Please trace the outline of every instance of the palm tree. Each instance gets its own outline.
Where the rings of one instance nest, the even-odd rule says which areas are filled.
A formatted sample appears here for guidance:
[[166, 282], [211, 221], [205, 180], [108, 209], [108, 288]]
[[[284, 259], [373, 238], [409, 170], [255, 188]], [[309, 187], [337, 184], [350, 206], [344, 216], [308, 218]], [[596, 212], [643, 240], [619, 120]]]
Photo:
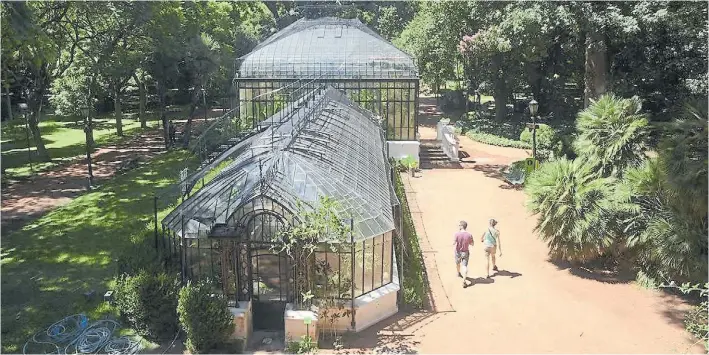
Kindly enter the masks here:
[[626, 200], [637, 205], [636, 210], [632, 217], [626, 220], [625, 231], [628, 235], [627, 244], [634, 250], [641, 268], [649, 275], [659, 280], [670, 279], [680, 281], [707, 282], [707, 229], [708, 225], [707, 210], [707, 116], [705, 112], [690, 108], [682, 118], [664, 127], [666, 135], [660, 144], [659, 156], [638, 167], [630, 169], [624, 175], [624, 190], [628, 192], [625, 196]]
[[635, 97], [628, 99], [618, 98], [611, 94], [602, 96], [589, 107], [579, 113], [577, 119], [577, 130], [579, 135], [574, 144], [574, 149], [579, 156], [588, 156], [600, 161], [602, 171], [604, 176], [620, 176], [627, 167], [639, 165], [645, 159], [646, 143], [648, 135], [648, 121], [645, 115], [640, 113], [641, 105], [639, 98]]
[[604, 254], [614, 243], [617, 237], [613, 216], [618, 207], [619, 202], [616, 198], [614, 178], [599, 176], [598, 171], [600, 163], [592, 159], [584, 158], [569, 160], [562, 158], [544, 164], [527, 179], [525, 189], [528, 196], [528, 209], [539, 216], [535, 230], [548, 245], [552, 257], [565, 260], [582, 262], [591, 260]]

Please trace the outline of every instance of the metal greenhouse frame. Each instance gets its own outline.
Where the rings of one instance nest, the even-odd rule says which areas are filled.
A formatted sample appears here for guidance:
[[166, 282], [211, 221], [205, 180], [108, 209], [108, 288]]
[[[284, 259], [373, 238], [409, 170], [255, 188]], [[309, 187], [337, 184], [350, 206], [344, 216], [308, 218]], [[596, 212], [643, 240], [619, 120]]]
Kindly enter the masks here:
[[[281, 243], [278, 232], [299, 223], [298, 208], [314, 209], [320, 196], [327, 196], [339, 201], [338, 217], [350, 224], [349, 242], [336, 245], [333, 249], [322, 247], [314, 251], [320, 273], [307, 282], [334, 298], [351, 304], [351, 321], [354, 329], [354, 299], [394, 281], [394, 244], [399, 234], [401, 220], [398, 202], [392, 184], [393, 171], [386, 157], [386, 142], [380, 119], [362, 108], [337, 89], [320, 84], [298, 94], [300, 98], [286, 102], [282, 108], [241, 136], [240, 140], [187, 179], [183, 201], [162, 220], [160, 231], [156, 228], [157, 246], [162, 254], [179, 265], [183, 280], [210, 279], [235, 305], [240, 301], [300, 302], [301, 295], [296, 292], [302, 271], [298, 264], [273, 251], [271, 246]], [[195, 190], [194, 185], [219, 166], [224, 168], [210, 181]], [[278, 269], [277, 274], [268, 273]]]
[[419, 78], [414, 59], [394, 46], [356, 19], [343, 19], [326, 17], [315, 19], [301, 19], [272, 36], [258, 46], [249, 54], [237, 60], [235, 82], [236, 105], [240, 108], [236, 113], [244, 124], [253, 127], [282, 108], [293, 91], [314, 83], [318, 85], [329, 85], [344, 92], [352, 101], [382, 117], [386, 140], [403, 141], [417, 140], [417, 113], [419, 90]]

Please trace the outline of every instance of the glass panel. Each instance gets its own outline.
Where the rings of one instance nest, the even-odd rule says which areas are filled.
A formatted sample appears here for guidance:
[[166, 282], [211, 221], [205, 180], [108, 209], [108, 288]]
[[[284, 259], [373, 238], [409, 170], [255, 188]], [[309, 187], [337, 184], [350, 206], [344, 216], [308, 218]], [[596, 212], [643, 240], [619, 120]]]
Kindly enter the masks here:
[[362, 249], [363, 243], [357, 241], [355, 249], [355, 256], [354, 260], [355, 266], [354, 265], [355, 275], [355, 296], [359, 296], [359, 295], [363, 294], [363, 269], [364, 265], [363, 264], [364, 254]]
[[384, 236], [383, 269], [383, 285], [387, 284], [391, 282], [392, 262], [392, 235], [390, 231]]
[[364, 241], [364, 272], [363, 289], [364, 293], [368, 292], [372, 290], [373, 266], [373, 239], [369, 239]]
[[224, 293], [228, 296], [229, 299], [234, 299], [236, 294], [236, 281], [235, 267], [236, 263], [235, 256], [236, 250], [233, 242], [225, 240], [212, 240], [213, 246], [212, 253], [212, 257], [214, 260], [214, 266], [217, 278], [216, 282], [219, 284]]
[[328, 291], [327, 281], [331, 271], [327, 261], [327, 252], [315, 252], [315, 271], [314, 275], [315, 279], [314, 282], [315, 288], [312, 293], [317, 297], [322, 297], [326, 295]]
[[373, 277], [372, 286], [374, 290], [382, 285], [382, 271], [383, 263], [382, 265], [383, 257], [383, 250], [382, 235], [373, 238]]
[[351, 255], [349, 245], [347, 245], [341, 251], [339, 255], [339, 266], [340, 274], [339, 272], [340, 282], [340, 290], [342, 293], [340, 297], [345, 298], [350, 298], [352, 292], [351, 287], [352, 278], [351, 277]]
[[416, 110], [415, 103], [410, 101], [409, 106], [409, 113], [410, 113], [408, 117], [409, 122], [408, 131], [408, 135], [407, 140], [411, 140], [415, 139], [416, 119], [417, 112]]
[[252, 272], [253, 293], [255, 298], [261, 301], [278, 301], [286, 299], [285, 295], [287, 278], [287, 269], [284, 258], [274, 254], [268, 249], [252, 250]]
[[347, 294], [351, 293], [350, 286], [349, 284], [342, 284], [342, 280], [339, 262], [338, 253], [329, 252], [325, 255], [327, 255], [327, 262], [329, 267], [328, 278], [328, 294], [333, 297], [342, 297], [343, 293]]

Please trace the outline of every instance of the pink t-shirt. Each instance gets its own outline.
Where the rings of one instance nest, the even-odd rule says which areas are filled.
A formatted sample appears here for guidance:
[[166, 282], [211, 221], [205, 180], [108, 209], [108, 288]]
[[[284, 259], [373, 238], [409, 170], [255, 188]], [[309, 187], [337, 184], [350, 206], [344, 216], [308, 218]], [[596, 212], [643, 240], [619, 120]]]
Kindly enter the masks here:
[[468, 252], [469, 250], [469, 246], [473, 238], [471, 234], [466, 231], [460, 231], [455, 234], [456, 251], [459, 252]]

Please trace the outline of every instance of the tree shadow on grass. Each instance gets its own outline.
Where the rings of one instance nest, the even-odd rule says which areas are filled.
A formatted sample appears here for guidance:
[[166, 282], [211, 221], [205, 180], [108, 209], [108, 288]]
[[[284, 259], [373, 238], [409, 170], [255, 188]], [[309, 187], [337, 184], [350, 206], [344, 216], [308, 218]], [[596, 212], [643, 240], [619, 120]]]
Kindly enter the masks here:
[[110, 281], [118, 270], [116, 261], [126, 255], [134, 254], [142, 248], [148, 257], [154, 251], [150, 248], [144, 248], [146, 238], [152, 237], [152, 233], [146, 232], [146, 227], [153, 214], [152, 194], [156, 188], [177, 182], [179, 171], [175, 166], [184, 166], [187, 153], [177, 151], [163, 155], [155, 159], [152, 164], [136, 169], [114, 179], [99, 189], [77, 198], [67, 205], [59, 208], [21, 229], [2, 238], [2, 296], [3, 352], [19, 353], [23, 345], [31, 335], [45, 328], [55, 321], [68, 315], [85, 312], [92, 318], [100, 318], [100, 314], [107, 311], [99, 297], [87, 301], [83, 293], [93, 289], [100, 296], [108, 289]]

